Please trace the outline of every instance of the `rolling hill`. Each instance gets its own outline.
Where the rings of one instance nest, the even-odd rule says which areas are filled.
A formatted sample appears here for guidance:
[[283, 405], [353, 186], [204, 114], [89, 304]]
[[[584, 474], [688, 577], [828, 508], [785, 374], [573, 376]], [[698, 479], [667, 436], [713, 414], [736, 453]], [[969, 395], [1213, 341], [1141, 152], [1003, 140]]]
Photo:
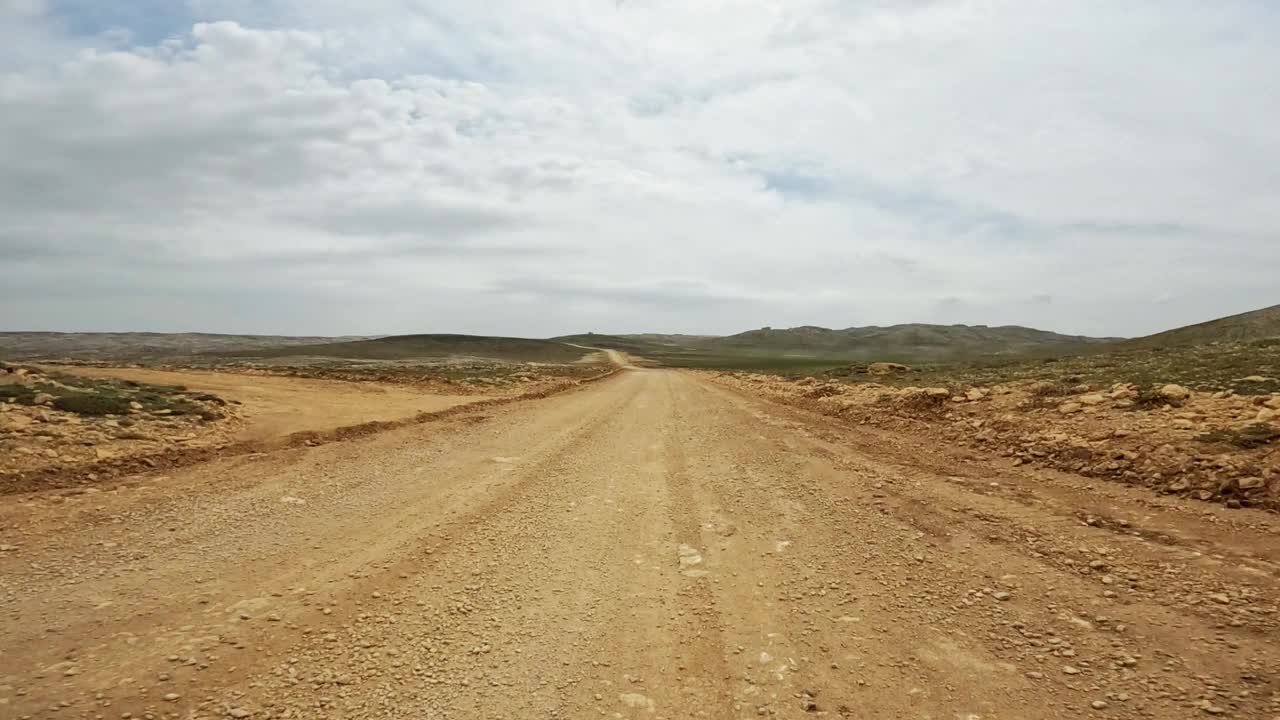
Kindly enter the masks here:
[[1280, 305], [1277, 305], [1170, 330], [1126, 341], [1117, 345], [1116, 349], [1128, 349], [1174, 347], [1186, 347], [1224, 342], [1244, 342], [1280, 338]]
[[700, 342], [698, 346], [706, 349], [815, 354], [833, 357], [892, 359], [936, 359], [1006, 355], [1073, 352], [1095, 345], [1112, 342], [1112, 339], [1072, 336], [1017, 326], [991, 327], [987, 326], [903, 324], [885, 327], [875, 326], [833, 329], [811, 326], [783, 329], [764, 328]]
[[270, 358], [300, 357], [375, 360], [402, 360], [424, 358], [468, 357], [530, 362], [576, 362], [588, 352], [559, 341], [534, 339], [446, 334], [421, 334], [383, 337], [374, 339], [293, 346], [235, 352], [210, 353], [223, 357]]
[[206, 333], [96, 332], [72, 333], [33, 331], [29, 332], [0, 332], [0, 358], [9, 360], [64, 359], [68, 360], [127, 361], [178, 359], [206, 353], [232, 351], [246, 353], [305, 345], [363, 340], [368, 337], [328, 337], [217, 334]]

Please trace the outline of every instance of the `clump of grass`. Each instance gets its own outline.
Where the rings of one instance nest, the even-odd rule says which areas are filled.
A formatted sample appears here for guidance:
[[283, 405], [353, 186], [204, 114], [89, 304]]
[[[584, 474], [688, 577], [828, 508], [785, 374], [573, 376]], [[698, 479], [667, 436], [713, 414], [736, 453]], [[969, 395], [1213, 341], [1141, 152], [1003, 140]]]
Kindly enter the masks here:
[[1265, 423], [1254, 423], [1240, 428], [1224, 428], [1216, 429], [1198, 436], [1199, 441], [1208, 443], [1225, 444], [1244, 449], [1253, 449], [1264, 446], [1280, 438], [1280, 431]]

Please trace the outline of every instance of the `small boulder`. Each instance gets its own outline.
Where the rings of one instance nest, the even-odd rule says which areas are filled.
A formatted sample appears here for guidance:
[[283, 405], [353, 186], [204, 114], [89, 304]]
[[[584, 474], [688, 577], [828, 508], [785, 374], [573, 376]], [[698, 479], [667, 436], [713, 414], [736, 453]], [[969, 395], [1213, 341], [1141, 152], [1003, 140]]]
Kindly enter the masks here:
[[1071, 401], [1065, 402], [1059, 405], [1057, 409], [1059, 413], [1066, 415], [1077, 413], [1081, 411], [1083, 407], [1082, 403]]
[[1246, 477], [1237, 479], [1237, 486], [1242, 490], [1249, 490], [1261, 488], [1265, 485], [1264, 479], [1260, 477]]
[[1174, 384], [1168, 384], [1159, 389], [1158, 395], [1169, 402], [1179, 403], [1190, 398], [1192, 394], [1190, 390], [1180, 385]]
[[1078, 398], [1078, 402], [1088, 406], [1094, 406], [1102, 404], [1108, 399], [1105, 396], [1099, 393], [1090, 393], [1082, 396]]
[[984, 389], [978, 388], [972, 388], [965, 393], [966, 398], [970, 401], [979, 401], [987, 397], [988, 392]]
[[45, 406], [52, 404], [55, 399], [54, 396], [47, 393], [38, 393], [32, 398], [32, 405]]
[[909, 366], [897, 363], [885, 362], [877, 362], [867, 365], [867, 373], [874, 375], [886, 375], [901, 372], [905, 372], [910, 370]]

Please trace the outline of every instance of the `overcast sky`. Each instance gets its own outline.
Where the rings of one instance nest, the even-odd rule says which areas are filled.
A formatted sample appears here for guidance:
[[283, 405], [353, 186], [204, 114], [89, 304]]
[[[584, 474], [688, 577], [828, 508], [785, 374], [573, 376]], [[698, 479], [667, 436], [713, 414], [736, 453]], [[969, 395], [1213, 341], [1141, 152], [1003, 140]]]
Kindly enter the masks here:
[[579, 331], [729, 333], [761, 326], [888, 324], [902, 322], [1020, 324], [1079, 334], [1136, 335], [1280, 302], [1280, 3], [1189, 0], [361, 0], [0, 0], [0, 329], [201, 331], [300, 334], [451, 332], [540, 336]]

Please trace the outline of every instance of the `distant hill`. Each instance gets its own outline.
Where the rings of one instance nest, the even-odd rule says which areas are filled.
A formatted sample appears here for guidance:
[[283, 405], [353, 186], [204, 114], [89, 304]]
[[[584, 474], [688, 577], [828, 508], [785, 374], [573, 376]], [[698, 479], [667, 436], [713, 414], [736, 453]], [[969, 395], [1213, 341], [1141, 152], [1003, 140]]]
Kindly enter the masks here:
[[17, 360], [58, 359], [104, 361], [129, 361], [178, 359], [211, 352], [239, 351], [244, 352], [285, 347], [367, 339], [367, 337], [333, 337], [242, 335], [199, 333], [151, 333], [141, 332], [119, 333], [93, 332], [81, 333], [33, 332], [0, 332], [0, 359]]
[[1280, 338], [1280, 305], [1260, 309], [1179, 328], [1123, 342], [1117, 345], [1117, 349], [1129, 349], [1171, 347], [1184, 347], [1222, 342], [1248, 342], [1267, 339]]
[[875, 326], [833, 329], [811, 326], [782, 329], [765, 328], [699, 342], [698, 346], [706, 349], [808, 353], [830, 356], [889, 359], [931, 359], [1069, 352], [1112, 341], [1114, 339], [1067, 335], [1017, 326], [999, 327], [956, 325], [903, 324], [885, 327]]
[[550, 340], [577, 346], [610, 349], [633, 353], [641, 353], [657, 351], [662, 349], [661, 345], [636, 336], [629, 336], [587, 333], [550, 338]]
[[366, 340], [290, 346], [241, 352], [214, 353], [220, 356], [254, 358], [314, 357], [374, 360], [401, 360], [423, 358], [470, 357], [529, 362], [575, 362], [586, 355], [587, 351], [558, 341], [533, 339], [449, 334], [421, 334], [384, 337]]

